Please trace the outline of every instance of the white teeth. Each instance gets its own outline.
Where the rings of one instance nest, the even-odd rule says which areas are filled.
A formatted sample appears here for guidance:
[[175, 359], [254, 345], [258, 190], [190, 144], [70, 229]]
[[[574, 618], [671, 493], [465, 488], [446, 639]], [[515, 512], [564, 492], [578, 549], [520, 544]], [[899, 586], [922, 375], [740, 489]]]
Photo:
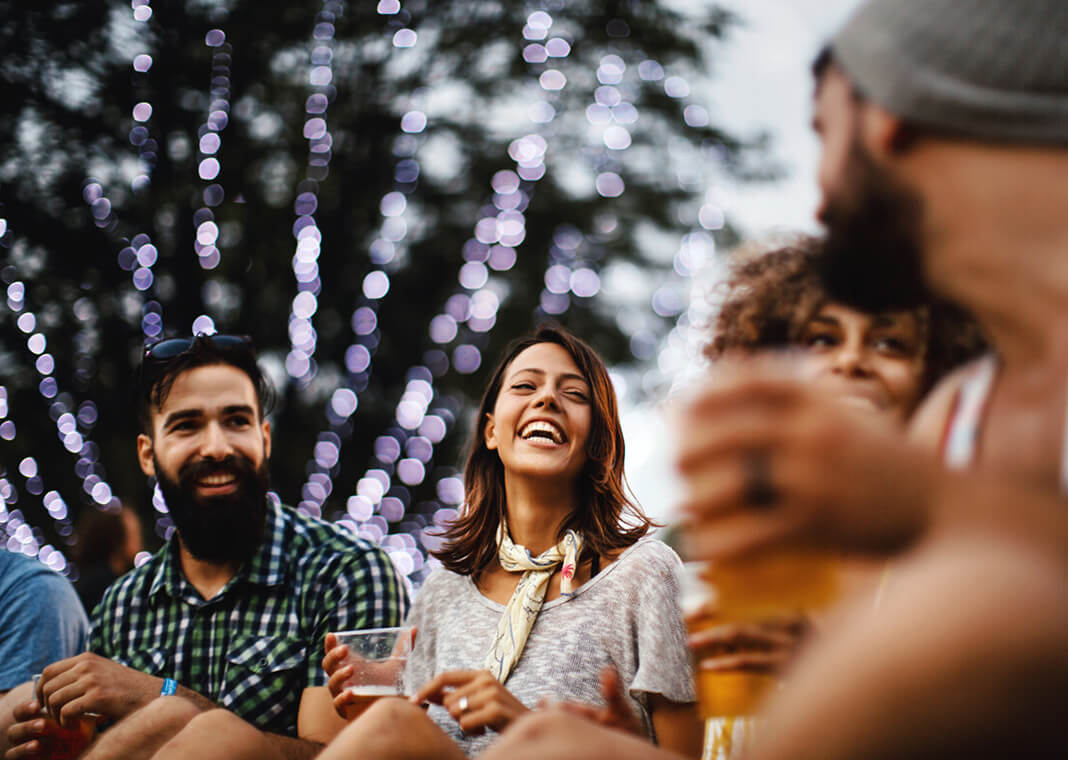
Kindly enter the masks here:
[[520, 437], [526, 441], [534, 437], [547, 437], [555, 443], [560, 444], [564, 443], [565, 438], [561, 430], [555, 425], [549, 422], [540, 420], [529, 422], [520, 432]]
[[207, 486], [218, 486], [228, 484], [234, 480], [234, 476], [229, 474], [220, 474], [205, 477], [200, 479], [200, 484]]

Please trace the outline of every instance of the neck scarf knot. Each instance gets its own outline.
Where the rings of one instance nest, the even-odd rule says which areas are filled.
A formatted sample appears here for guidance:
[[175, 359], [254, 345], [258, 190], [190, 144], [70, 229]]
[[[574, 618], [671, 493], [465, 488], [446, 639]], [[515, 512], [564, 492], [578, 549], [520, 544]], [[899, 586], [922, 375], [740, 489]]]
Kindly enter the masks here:
[[524, 546], [513, 544], [503, 517], [497, 531], [500, 564], [507, 572], [523, 572], [522, 576], [500, 619], [493, 643], [484, 663], [500, 683], [504, 683], [522, 654], [526, 641], [545, 600], [550, 578], [558, 565], [563, 565], [560, 575], [561, 595], [567, 597], [573, 593], [573, 582], [583, 544], [581, 535], [569, 529], [559, 543], [534, 558]]

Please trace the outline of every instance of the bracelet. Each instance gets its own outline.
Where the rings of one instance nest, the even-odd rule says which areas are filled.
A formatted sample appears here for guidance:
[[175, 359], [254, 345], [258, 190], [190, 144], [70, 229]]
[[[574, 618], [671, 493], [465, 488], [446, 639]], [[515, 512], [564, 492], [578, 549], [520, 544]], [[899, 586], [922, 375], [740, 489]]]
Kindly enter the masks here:
[[178, 685], [176, 680], [171, 678], [165, 678], [160, 692], [160, 696], [172, 695], [176, 693], [177, 685]]

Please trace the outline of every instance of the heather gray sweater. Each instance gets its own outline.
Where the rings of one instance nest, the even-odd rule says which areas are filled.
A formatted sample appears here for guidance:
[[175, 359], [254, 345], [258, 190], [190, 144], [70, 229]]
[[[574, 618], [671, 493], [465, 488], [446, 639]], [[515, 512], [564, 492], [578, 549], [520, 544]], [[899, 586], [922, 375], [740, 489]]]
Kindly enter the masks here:
[[[657, 539], [645, 538], [629, 548], [568, 598], [558, 598], [543, 605], [520, 659], [504, 686], [521, 702], [532, 709], [542, 697], [603, 705], [599, 686], [601, 670], [610, 663], [617, 668], [636, 712], [640, 714], [650, 736], [653, 732], [646, 707], [648, 694], [659, 694], [674, 702], [686, 703], [695, 701], [692, 671], [678, 604], [678, 575], [681, 563], [675, 552]], [[404, 678], [408, 694], [441, 672], [460, 669], [481, 669], [504, 606], [481, 595], [471, 578], [440, 569], [430, 576], [417, 595], [407, 623], [419, 629]], [[481, 736], [465, 736], [445, 709], [432, 705], [428, 715], [471, 757], [483, 751], [497, 736], [492, 730]]]

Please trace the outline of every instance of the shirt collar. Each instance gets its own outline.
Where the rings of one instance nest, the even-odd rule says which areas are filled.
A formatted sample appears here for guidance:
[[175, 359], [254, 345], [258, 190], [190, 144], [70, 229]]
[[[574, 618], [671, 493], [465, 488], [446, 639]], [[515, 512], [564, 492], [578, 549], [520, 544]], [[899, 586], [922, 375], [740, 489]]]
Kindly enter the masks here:
[[[250, 562], [243, 564], [227, 587], [232, 587], [239, 578], [253, 584], [265, 586], [275, 586], [284, 582], [288, 565], [283, 551], [291, 527], [289, 518], [285, 513], [279, 501], [272, 493], [267, 496], [267, 510], [263, 540]], [[160, 562], [150, 586], [149, 595], [155, 597], [161, 590], [173, 598], [180, 597], [187, 582], [182, 573], [177, 539], [173, 536], [159, 553]]]
[[248, 582], [259, 585], [268, 586], [280, 585], [285, 579], [288, 565], [284, 550], [291, 527], [290, 522], [279, 501], [272, 493], [267, 496], [267, 514], [264, 532], [264, 539], [252, 560], [239, 570], [238, 575], [244, 575]]

